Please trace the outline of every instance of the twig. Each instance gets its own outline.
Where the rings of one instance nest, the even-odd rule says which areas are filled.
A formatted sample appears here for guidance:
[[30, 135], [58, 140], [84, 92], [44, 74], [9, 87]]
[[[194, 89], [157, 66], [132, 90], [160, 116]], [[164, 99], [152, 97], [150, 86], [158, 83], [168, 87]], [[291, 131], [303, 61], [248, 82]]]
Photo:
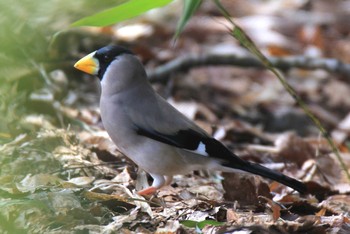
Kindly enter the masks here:
[[[196, 54], [190, 54], [173, 60], [159, 67], [152, 71], [148, 72], [149, 79], [153, 82], [158, 82], [165, 81], [172, 73], [179, 72], [186, 72], [192, 68], [203, 66], [223, 66], [227, 65], [232, 66], [246, 67], [265, 68], [265, 67], [261, 61], [255, 57], [248, 55], [243, 56], [234, 54], [204, 54], [200, 55]], [[334, 73], [343, 74], [349, 76], [350, 74], [350, 65], [339, 60], [331, 58], [313, 58], [301, 56], [290, 56], [288, 57], [268, 57], [269, 62], [275, 67], [284, 70], [292, 68], [298, 68], [310, 70], [317, 69], [322, 69]]]
[[269, 70], [277, 77], [285, 89], [293, 98], [314, 123], [325, 138], [332, 149], [337, 158], [349, 181], [350, 181], [350, 173], [340, 154], [339, 150], [336, 145], [331, 138], [329, 133], [323, 126], [318, 118], [312, 113], [310, 109], [294, 89], [287, 81], [282, 73], [276, 69], [274, 64], [265, 56], [261, 52], [255, 44], [244, 31], [244, 30], [235, 23], [232, 18], [226, 10], [221, 4], [219, 0], [214, 0], [217, 6], [225, 17], [232, 25], [231, 35], [238, 40], [241, 44], [258, 58], [265, 66]]

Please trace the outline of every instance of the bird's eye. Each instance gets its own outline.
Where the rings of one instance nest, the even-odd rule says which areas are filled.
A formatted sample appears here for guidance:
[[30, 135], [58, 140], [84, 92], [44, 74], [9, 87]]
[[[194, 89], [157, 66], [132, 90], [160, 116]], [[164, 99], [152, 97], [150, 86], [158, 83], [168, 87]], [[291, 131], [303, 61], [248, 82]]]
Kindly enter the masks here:
[[104, 55], [104, 60], [106, 61], [110, 60], [110, 56], [108, 55]]

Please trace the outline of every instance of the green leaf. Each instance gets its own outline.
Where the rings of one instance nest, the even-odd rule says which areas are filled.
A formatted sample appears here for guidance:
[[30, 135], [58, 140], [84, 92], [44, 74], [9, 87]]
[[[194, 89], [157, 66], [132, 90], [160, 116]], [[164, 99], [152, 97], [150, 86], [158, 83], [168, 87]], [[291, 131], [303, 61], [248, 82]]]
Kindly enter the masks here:
[[198, 223], [197, 221], [189, 220], [184, 220], [179, 222], [181, 223], [181, 224], [187, 227], [192, 228], [196, 228]]
[[170, 3], [173, 0], [131, 0], [112, 8], [105, 10], [94, 15], [83, 18], [73, 23], [72, 26], [106, 26], [132, 18], [137, 16], [151, 9], [161, 7]]
[[187, 220], [183, 220], [185, 221], [180, 221], [181, 224], [187, 227], [192, 228], [197, 228], [201, 230], [207, 225], [217, 226], [221, 226], [225, 224], [224, 222], [220, 222], [213, 220], [205, 220], [198, 222], [199, 221]]
[[198, 8], [202, 2], [202, 0], [184, 0], [184, 8], [183, 13], [180, 20], [179, 20], [174, 38], [177, 39], [184, 28], [188, 21]]
[[200, 229], [202, 229], [207, 225], [217, 226], [221, 226], [225, 224], [224, 222], [220, 222], [213, 220], [204, 220], [202, 221], [197, 223], [197, 227]]

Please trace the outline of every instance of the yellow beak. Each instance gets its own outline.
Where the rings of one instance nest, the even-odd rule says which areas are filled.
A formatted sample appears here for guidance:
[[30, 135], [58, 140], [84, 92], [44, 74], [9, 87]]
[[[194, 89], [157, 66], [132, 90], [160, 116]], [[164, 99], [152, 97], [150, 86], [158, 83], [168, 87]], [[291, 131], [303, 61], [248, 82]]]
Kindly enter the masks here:
[[75, 63], [74, 67], [77, 69], [92, 75], [97, 75], [99, 68], [99, 61], [95, 58], [93, 57], [96, 52], [92, 52], [81, 59], [77, 62]]

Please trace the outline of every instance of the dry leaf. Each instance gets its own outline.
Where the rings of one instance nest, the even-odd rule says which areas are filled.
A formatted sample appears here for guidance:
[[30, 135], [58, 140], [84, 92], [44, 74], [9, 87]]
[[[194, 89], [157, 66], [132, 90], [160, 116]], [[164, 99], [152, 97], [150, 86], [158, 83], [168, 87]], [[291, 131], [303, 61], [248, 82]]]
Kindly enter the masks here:
[[307, 142], [295, 134], [290, 132], [291, 133], [282, 134], [275, 140], [275, 144], [279, 151], [279, 156], [280, 160], [284, 161], [287, 160], [291, 162], [295, 162], [299, 167], [301, 167], [305, 161], [311, 158], [315, 158], [315, 149]]
[[271, 198], [270, 191], [268, 185], [259, 178], [261, 177], [251, 175], [244, 173], [223, 173], [224, 181], [222, 182], [225, 192], [224, 196], [225, 200], [230, 201], [238, 201], [239, 205], [245, 206], [246, 205], [258, 206], [260, 203], [258, 196], [262, 196], [266, 197]]

